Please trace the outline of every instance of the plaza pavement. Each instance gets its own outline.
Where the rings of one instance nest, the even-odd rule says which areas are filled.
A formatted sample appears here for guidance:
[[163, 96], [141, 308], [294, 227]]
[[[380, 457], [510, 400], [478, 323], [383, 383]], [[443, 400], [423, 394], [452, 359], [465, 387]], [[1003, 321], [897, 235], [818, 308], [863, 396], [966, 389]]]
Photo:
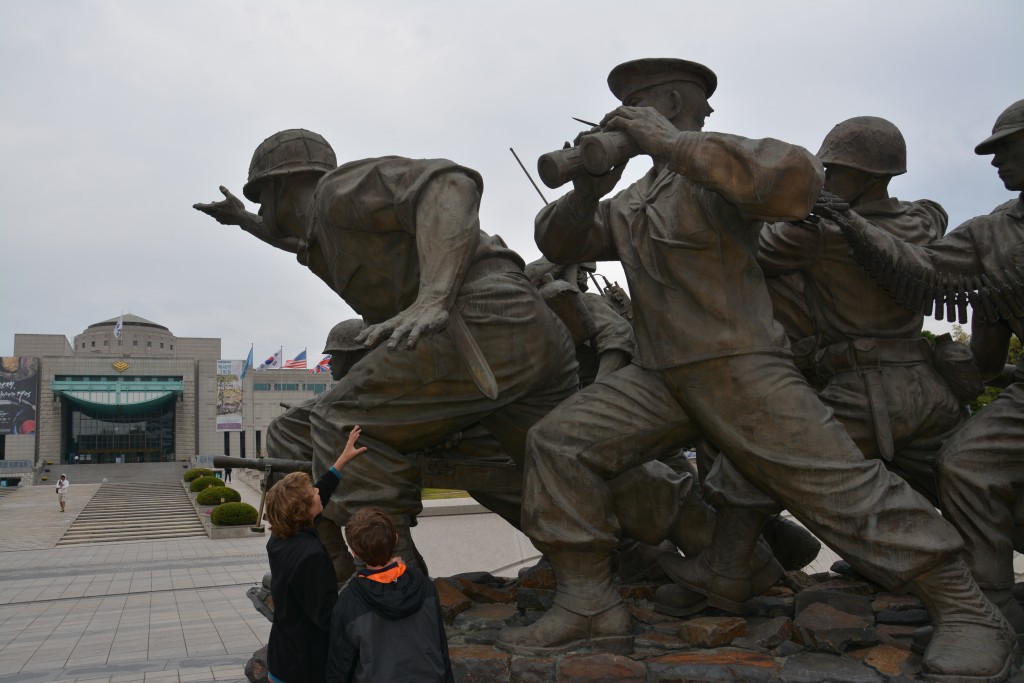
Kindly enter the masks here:
[[[268, 571], [264, 536], [214, 541], [203, 537], [172, 540], [99, 543], [55, 547], [58, 540], [98, 490], [101, 484], [75, 484], [75, 473], [69, 473], [71, 485], [66, 513], [61, 514], [51, 483], [23, 486], [0, 497], [0, 683], [44, 683], [54, 681], [84, 683], [197, 683], [209, 681], [245, 682], [243, 668], [253, 652], [266, 644], [271, 624], [256, 611], [244, 593]], [[413, 535], [434, 577], [479, 570], [509, 577], [537, 559], [537, 553], [524, 535], [467, 499], [428, 501]], [[246, 502], [258, 506], [259, 494], [254, 480], [236, 472], [232, 484]], [[807, 571], [826, 571], [836, 556], [825, 549]], [[134, 479], [145, 465], [129, 465]]]
[[[66, 512], [61, 514], [51, 482], [22, 486], [0, 498], [0, 683], [42, 683], [51, 681], [93, 683], [245, 681], [243, 667], [253, 653], [266, 643], [271, 626], [244, 595], [248, 588], [259, 583], [268, 568], [265, 536], [215, 541], [203, 537], [172, 540], [101, 543], [55, 547], [60, 537], [100, 488], [100, 484], [75, 484], [75, 472], [68, 470], [71, 483]], [[538, 554], [523, 534], [467, 499], [428, 501], [413, 536], [436, 577], [477, 569], [513, 576], [517, 567], [534, 562]], [[236, 470], [232, 485], [247, 503], [259, 506], [258, 486]]]
[[[248, 587], [260, 581], [267, 568], [264, 537], [216, 541], [203, 538], [94, 544], [54, 547], [60, 536], [99, 488], [99, 484], [73, 484], [65, 513], [61, 514], [51, 485], [24, 486], [0, 499], [0, 683], [63, 681], [86, 683], [245, 681], [243, 666], [253, 652], [265, 643], [271, 627], [244, 595]], [[249, 503], [259, 495], [247, 485], [234, 484]]]

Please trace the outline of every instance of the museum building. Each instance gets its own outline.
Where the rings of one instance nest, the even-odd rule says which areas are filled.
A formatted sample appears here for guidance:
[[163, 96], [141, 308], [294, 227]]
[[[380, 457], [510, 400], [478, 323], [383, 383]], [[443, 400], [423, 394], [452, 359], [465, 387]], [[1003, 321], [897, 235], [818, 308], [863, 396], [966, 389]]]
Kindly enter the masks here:
[[[0, 458], [35, 462], [124, 463], [187, 460], [193, 456], [223, 454], [246, 457], [261, 455], [266, 426], [289, 405], [314, 397], [334, 386], [329, 373], [310, 374], [305, 370], [249, 370], [241, 381], [241, 430], [218, 431], [218, 362], [221, 358], [221, 339], [177, 337], [166, 327], [135, 315], [128, 314], [92, 324], [69, 343], [63, 334], [15, 334], [13, 358], [3, 359], [6, 378], [20, 371], [20, 385], [31, 387], [20, 392], [19, 407], [8, 401], [1, 408], [19, 408], [18, 417], [7, 420], [7, 429], [0, 429]], [[32, 401], [25, 400], [29, 393], [35, 394]]]

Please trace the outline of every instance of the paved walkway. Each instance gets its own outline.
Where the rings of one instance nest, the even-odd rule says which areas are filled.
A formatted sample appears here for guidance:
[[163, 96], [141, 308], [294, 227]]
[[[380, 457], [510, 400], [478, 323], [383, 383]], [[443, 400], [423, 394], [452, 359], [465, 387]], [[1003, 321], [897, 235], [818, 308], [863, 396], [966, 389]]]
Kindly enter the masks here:
[[[243, 666], [254, 651], [266, 643], [271, 625], [244, 596], [247, 588], [259, 582], [267, 569], [264, 537], [218, 541], [203, 538], [54, 547], [55, 543], [99, 488], [99, 484], [72, 484], [66, 513], [61, 513], [52, 487], [44, 485], [24, 487], [0, 499], [0, 683], [30, 683], [54, 681], [86, 683], [245, 681]], [[258, 504], [258, 492], [237, 479], [233, 484], [247, 502]]]

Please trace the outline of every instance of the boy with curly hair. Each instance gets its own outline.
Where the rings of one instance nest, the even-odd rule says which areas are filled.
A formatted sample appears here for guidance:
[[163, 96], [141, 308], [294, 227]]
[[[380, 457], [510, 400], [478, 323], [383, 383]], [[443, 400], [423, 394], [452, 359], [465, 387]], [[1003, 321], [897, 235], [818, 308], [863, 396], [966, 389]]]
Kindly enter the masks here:
[[355, 445], [361, 431], [358, 425], [352, 429], [345, 446], [335, 463], [320, 480], [313, 484], [309, 475], [303, 472], [292, 472], [268, 490], [265, 503], [272, 536], [267, 545], [271, 574], [271, 593], [274, 605], [274, 615], [267, 650], [268, 678], [273, 683], [320, 683], [324, 681], [331, 613], [337, 600], [336, 574], [330, 557], [313, 528], [313, 521], [321, 512], [340, 482], [341, 470], [350, 460], [367, 449]]

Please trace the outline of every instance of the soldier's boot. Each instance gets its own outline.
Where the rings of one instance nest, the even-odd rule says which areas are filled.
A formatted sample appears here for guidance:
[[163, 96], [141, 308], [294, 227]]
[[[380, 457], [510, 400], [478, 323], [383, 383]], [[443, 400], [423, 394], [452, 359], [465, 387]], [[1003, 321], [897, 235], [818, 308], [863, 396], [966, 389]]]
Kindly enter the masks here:
[[962, 558], [955, 558], [918, 576], [910, 585], [910, 591], [922, 601], [931, 615], [934, 630], [922, 660], [922, 671], [924, 679], [946, 683], [996, 683], [1007, 678], [1016, 657], [1016, 640], [1014, 630], [1001, 613], [984, 595], [975, 582]]
[[496, 646], [520, 655], [545, 656], [580, 650], [627, 654], [633, 651], [633, 631], [630, 614], [613, 585], [610, 555], [599, 552], [570, 552], [547, 552], [555, 573], [557, 587], [554, 605], [539, 619], [531, 625], [503, 629], [495, 642]]
[[1014, 584], [994, 587], [979, 585], [984, 594], [1000, 611], [1014, 630], [1019, 640], [1024, 638], [1024, 611], [1014, 595]]
[[706, 596], [708, 606], [737, 614], [743, 611], [743, 604], [752, 597], [761, 593], [780, 579], [784, 572], [782, 566], [776, 561], [767, 545], [760, 540], [760, 532], [768, 516], [756, 510], [725, 507], [718, 510], [712, 543], [696, 557], [686, 558], [671, 554], [660, 556], [659, 562], [668, 575], [679, 585]]
[[419, 569], [425, 576], [429, 576], [428, 568], [423, 558], [413, 540], [410, 527], [403, 525], [397, 525], [396, 530], [398, 537], [398, 541], [395, 548], [395, 555], [401, 558], [407, 565]]
[[802, 526], [779, 515], [774, 515], [769, 518], [762, 532], [763, 537], [770, 547], [775, 557], [785, 570], [797, 570], [802, 569], [816, 559], [821, 549], [821, 543], [817, 538]]
[[339, 585], [345, 583], [356, 570], [354, 559], [348, 548], [340, 526], [323, 516], [318, 516], [314, 521], [314, 528], [321, 541], [327, 550], [332, 562], [336, 576], [336, 580]]
[[665, 541], [657, 546], [633, 539], [623, 538], [617, 547], [613, 564], [615, 568], [615, 578], [619, 584], [630, 584], [646, 582], [662, 582], [668, 579], [659, 564], [658, 557], [663, 553], [675, 551], [676, 547], [671, 541]]
[[699, 485], [693, 485], [689, 490], [680, 500], [676, 516], [669, 528], [667, 538], [673, 543], [687, 556], [695, 556], [705, 549], [711, 543], [716, 521], [716, 511], [704, 498], [701, 494]]

